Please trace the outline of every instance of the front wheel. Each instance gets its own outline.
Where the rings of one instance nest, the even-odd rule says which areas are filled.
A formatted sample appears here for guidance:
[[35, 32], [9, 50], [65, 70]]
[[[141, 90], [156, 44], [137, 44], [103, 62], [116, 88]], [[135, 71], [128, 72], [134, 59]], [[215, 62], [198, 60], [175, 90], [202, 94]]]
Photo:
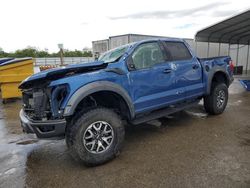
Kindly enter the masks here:
[[81, 161], [87, 165], [93, 166], [101, 164], [106, 162], [110, 160], [116, 156], [119, 152], [121, 148], [124, 137], [125, 131], [120, 118], [116, 113], [109, 109], [105, 108], [96, 108], [82, 114], [80, 113], [72, 119], [70, 124], [68, 125], [66, 133], [66, 142], [69, 149], [70, 153], [76, 160]]
[[207, 112], [214, 115], [221, 114], [225, 109], [227, 104], [228, 98], [228, 89], [225, 83], [213, 83], [211, 90], [210, 95], [204, 97], [204, 107], [206, 111]]

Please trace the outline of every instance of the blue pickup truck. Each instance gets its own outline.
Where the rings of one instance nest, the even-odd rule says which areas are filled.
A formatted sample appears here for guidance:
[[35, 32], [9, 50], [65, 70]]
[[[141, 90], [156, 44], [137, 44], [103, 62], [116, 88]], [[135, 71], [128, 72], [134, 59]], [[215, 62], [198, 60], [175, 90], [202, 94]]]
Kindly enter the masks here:
[[35, 74], [23, 81], [19, 87], [22, 91], [23, 97], [23, 107], [20, 112], [21, 126], [26, 133], [34, 133], [40, 138], [65, 137], [67, 146], [72, 156], [88, 165], [96, 165], [104, 163], [115, 157], [120, 151], [124, 138], [125, 131], [124, 127], [127, 123], [135, 125], [177, 112], [197, 104], [200, 100], [204, 98], [204, 108], [210, 114], [219, 114], [223, 112], [227, 104], [228, 96], [228, 88], [233, 80], [233, 65], [230, 57], [220, 57], [201, 59], [196, 57], [186, 42], [181, 39], [163, 39], [147, 40], [125, 45], [109, 51], [105, 53], [95, 62], [67, 66], [63, 68], [52, 69]]

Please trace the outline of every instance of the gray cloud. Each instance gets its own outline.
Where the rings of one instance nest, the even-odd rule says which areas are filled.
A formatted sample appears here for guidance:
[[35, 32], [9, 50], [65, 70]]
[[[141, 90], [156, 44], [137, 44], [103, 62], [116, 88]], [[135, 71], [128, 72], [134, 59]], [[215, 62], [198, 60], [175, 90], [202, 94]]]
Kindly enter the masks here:
[[217, 17], [218, 17], [232, 16], [232, 14], [234, 14], [238, 12], [239, 11], [231, 10], [223, 10], [225, 11], [222, 10], [220, 11], [214, 11], [212, 12], [212, 16]]
[[[178, 10], [174, 11], [168, 10], [160, 11], [142, 12], [128, 15], [115, 17], [110, 17], [111, 20], [130, 19], [165, 19], [183, 17], [190, 16], [194, 16], [203, 15], [204, 13], [204, 11], [210, 11], [221, 6], [223, 6], [230, 3], [226, 2], [215, 2], [217, 3], [213, 3], [203, 6], [190, 9]], [[217, 16], [220, 15], [220, 11], [217, 11], [216, 14]], [[225, 10], [224, 13], [221, 13], [222, 14], [225, 14]]]

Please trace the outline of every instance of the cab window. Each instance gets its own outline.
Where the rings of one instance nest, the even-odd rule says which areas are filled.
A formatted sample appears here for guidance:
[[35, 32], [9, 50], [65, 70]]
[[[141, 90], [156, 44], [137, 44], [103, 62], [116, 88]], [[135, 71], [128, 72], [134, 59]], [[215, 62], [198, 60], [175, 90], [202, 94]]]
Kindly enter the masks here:
[[189, 60], [193, 57], [192, 56], [189, 51], [187, 47], [183, 44], [185, 43], [179, 42], [164, 42], [165, 48], [166, 46], [167, 51], [170, 55], [171, 56], [173, 61], [185, 60]]
[[133, 63], [136, 69], [142, 69], [151, 67], [155, 64], [164, 62], [164, 58], [161, 50], [158, 44], [159, 43], [153, 42], [151, 43], [146, 43], [141, 45], [136, 49], [132, 55], [132, 57]]

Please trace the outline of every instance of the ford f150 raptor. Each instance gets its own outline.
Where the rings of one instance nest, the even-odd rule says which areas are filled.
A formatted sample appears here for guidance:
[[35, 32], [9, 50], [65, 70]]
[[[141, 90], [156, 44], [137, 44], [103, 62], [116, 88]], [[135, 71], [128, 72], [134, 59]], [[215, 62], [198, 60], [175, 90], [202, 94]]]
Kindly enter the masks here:
[[23, 107], [20, 112], [21, 126], [26, 133], [34, 133], [40, 138], [65, 137], [67, 146], [72, 156], [88, 165], [97, 165], [108, 161], [115, 157], [120, 151], [124, 138], [125, 131], [124, 126], [126, 121], [131, 124], [139, 124], [145, 122], [180, 111], [198, 103], [202, 99], [204, 99], [204, 109], [211, 114], [219, 114], [223, 112], [227, 104], [228, 96], [228, 88], [233, 80], [233, 66], [231, 58], [227, 56], [203, 59], [197, 58], [185, 41], [181, 39], [162, 39], [146, 40], [125, 45], [106, 52], [96, 62], [71, 65], [61, 68], [57, 68], [40, 72], [29, 77], [21, 83], [19, 87], [22, 91], [23, 99]]

